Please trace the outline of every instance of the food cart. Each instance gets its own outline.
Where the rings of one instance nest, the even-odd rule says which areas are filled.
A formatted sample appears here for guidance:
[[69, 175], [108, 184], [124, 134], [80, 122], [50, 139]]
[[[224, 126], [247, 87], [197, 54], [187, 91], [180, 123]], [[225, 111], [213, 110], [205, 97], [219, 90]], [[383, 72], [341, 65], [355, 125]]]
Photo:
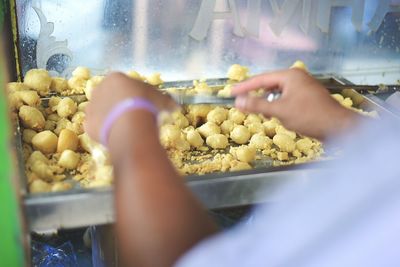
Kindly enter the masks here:
[[[173, 87], [190, 82], [195, 79], [218, 79], [226, 76], [227, 69], [233, 64], [248, 66], [252, 74], [289, 67], [296, 59], [306, 63], [311, 73], [326, 85], [348, 85], [347, 91], [337, 91], [351, 98], [357, 108], [397, 116], [395, 109], [384, 102], [383, 97], [395, 92], [382, 91], [378, 92], [364, 91], [360, 94], [350, 89], [353, 84], [398, 84], [400, 77], [400, 2], [387, 0], [383, 1], [362, 0], [356, 1], [311, 1], [210, 0], [194, 1], [126, 0], [52, 1], [48, 0], [34, 1], [10, 0], [10, 37], [7, 41], [8, 55], [12, 55], [8, 65], [13, 81], [23, 81], [26, 73], [32, 69], [45, 69], [52, 75], [69, 79], [77, 66], [87, 66], [94, 75], [103, 75], [112, 70], [126, 71], [135, 70], [144, 74], [160, 72], [164, 81]], [[43, 232], [114, 223], [113, 187], [88, 189], [77, 186], [68, 191], [39, 194], [30, 194], [24, 168], [23, 149], [21, 128], [17, 125], [15, 131], [16, 149], [18, 157], [20, 191], [29, 232]], [[254, 169], [235, 172], [219, 172], [202, 175], [193, 174], [186, 177], [187, 185], [208, 209], [212, 210], [252, 205], [268, 201], [278, 201], [282, 196], [276, 194], [274, 189], [288, 181], [297, 182], [300, 190], [307, 186], [307, 181], [324, 170], [324, 162], [318, 163], [276, 167], [264, 165]], [[260, 195], [259, 188], [266, 188]]]

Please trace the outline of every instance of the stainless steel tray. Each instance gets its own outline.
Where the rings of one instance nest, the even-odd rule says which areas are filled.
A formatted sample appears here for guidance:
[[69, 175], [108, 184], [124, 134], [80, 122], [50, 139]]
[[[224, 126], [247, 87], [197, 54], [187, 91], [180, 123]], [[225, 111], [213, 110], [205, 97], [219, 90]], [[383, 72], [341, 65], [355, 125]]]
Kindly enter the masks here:
[[[210, 209], [215, 209], [247, 205], [269, 201], [276, 201], [283, 197], [276, 193], [276, 188], [288, 181], [294, 181], [299, 184], [299, 190], [306, 185], [308, 180], [324, 171], [324, 162], [304, 164], [300, 166], [270, 167], [259, 168], [247, 171], [223, 173], [217, 173], [199, 176], [194, 174], [185, 178], [188, 186], [205, 206]], [[24, 196], [24, 202], [30, 230], [40, 232], [110, 223], [114, 222], [113, 188], [97, 189], [74, 189], [66, 192], [31, 195], [27, 193], [21, 150], [19, 154], [22, 183], [25, 187], [20, 189]], [[363, 95], [351, 90], [343, 90], [343, 94], [352, 98], [356, 106], [365, 110], [375, 110], [379, 113], [396, 115], [390, 110], [376, 97], [372, 95]], [[324, 84], [350, 84], [348, 81], [330, 76], [318, 76], [317, 78]], [[185, 81], [178, 84], [169, 83], [168, 86], [190, 86], [191, 82]], [[260, 188], [265, 188], [260, 195]]]

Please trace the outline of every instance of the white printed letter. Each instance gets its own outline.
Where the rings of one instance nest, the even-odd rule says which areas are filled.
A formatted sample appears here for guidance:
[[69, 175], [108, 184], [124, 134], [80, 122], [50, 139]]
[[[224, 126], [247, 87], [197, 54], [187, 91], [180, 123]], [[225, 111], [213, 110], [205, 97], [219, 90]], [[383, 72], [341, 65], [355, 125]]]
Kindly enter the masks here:
[[234, 34], [241, 37], [244, 37], [243, 29], [242, 29], [239, 16], [237, 10], [235, 0], [228, 0], [229, 10], [225, 12], [215, 12], [216, 0], [203, 0], [201, 4], [199, 12], [197, 18], [190, 34], [191, 37], [199, 41], [203, 40], [205, 38], [213, 20], [220, 19], [233, 19], [234, 23]]

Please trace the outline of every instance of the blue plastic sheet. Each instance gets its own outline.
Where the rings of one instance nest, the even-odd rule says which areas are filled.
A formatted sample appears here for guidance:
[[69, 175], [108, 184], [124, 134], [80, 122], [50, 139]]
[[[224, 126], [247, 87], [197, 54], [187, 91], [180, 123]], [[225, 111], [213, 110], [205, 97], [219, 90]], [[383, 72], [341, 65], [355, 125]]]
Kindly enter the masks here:
[[47, 245], [43, 243], [32, 241], [32, 265], [35, 267], [75, 267], [79, 266], [77, 260], [76, 254], [72, 245], [71, 242], [67, 242], [58, 247], [54, 247]]

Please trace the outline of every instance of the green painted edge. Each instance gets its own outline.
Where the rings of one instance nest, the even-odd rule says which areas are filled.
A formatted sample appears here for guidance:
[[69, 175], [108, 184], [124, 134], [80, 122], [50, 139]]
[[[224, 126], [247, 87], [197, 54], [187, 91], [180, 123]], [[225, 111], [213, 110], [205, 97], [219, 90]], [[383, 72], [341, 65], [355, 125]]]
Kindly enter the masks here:
[[[8, 110], [5, 99], [5, 80], [3, 66], [3, 59], [1, 54], [0, 56], [0, 135], [0, 209], [1, 213], [0, 226], [0, 266], [5, 266], [16, 267], [24, 265], [24, 254], [22, 225], [20, 219], [19, 205], [17, 196], [15, 195], [16, 191], [13, 184], [12, 159], [10, 151], [10, 143], [11, 134], [9, 124]], [[0, 0], [0, 33], [3, 33], [3, 26], [4, 16], [7, 9], [5, 0]]]

